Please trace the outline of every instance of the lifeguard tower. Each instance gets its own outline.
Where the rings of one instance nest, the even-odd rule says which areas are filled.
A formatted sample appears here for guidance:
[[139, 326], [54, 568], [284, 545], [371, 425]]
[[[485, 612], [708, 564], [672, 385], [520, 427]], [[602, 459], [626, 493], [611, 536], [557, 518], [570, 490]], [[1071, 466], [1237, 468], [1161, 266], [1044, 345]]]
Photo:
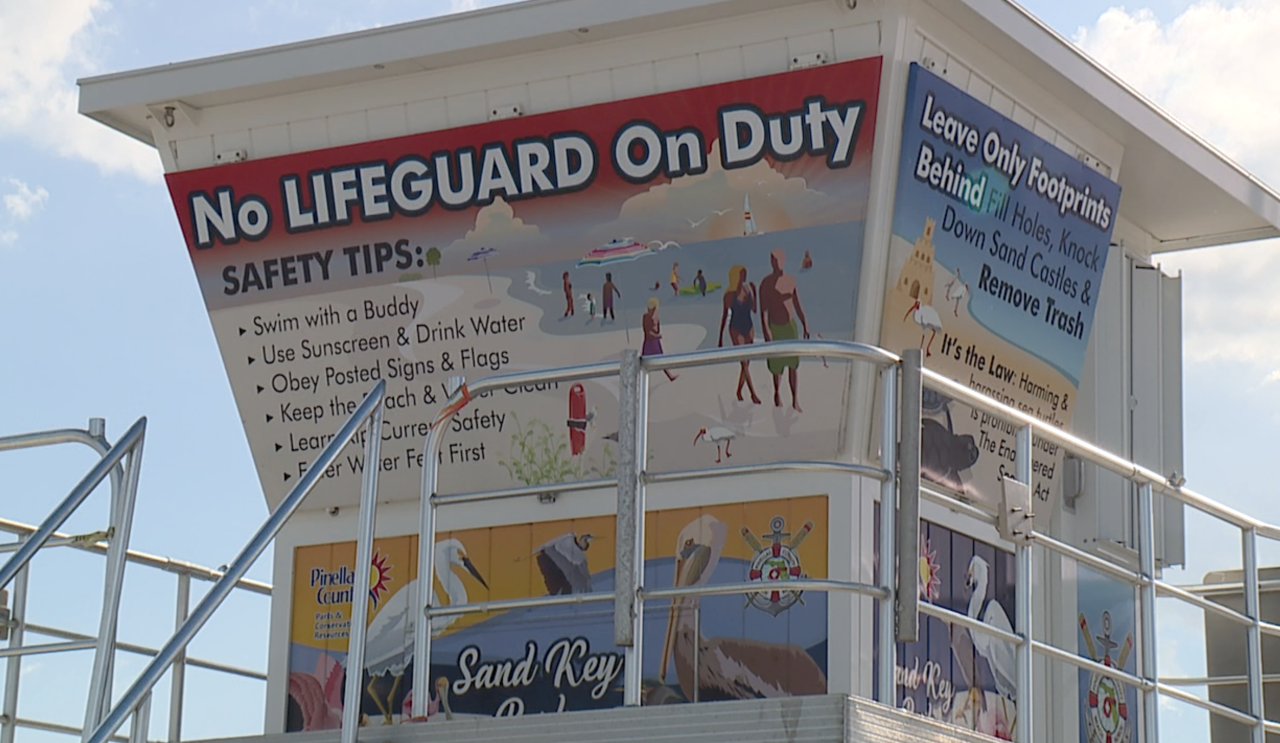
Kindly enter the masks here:
[[[1158, 741], [1163, 696], [1210, 711], [1217, 739], [1264, 741], [1276, 713], [1263, 706], [1262, 637], [1280, 630], [1262, 618], [1256, 544], [1280, 531], [1192, 492], [1182, 480], [1181, 283], [1157, 267], [1159, 253], [1280, 235], [1280, 198], [1006, 0], [668, 0], [646, 3], [537, 1], [81, 81], [81, 112], [157, 149], [272, 516], [224, 570], [181, 569], [216, 582], [137, 680], [111, 691], [120, 574], [143, 557], [125, 552], [143, 422], [112, 445], [90, 430], [0, 440], [0, 449], [74, 438], [101, 449], [105, 458], [42, 526], [11, 529], [27, 536], [0, 570], [0, 585], [13, 587], [2, 743], [49, 725], [18, 714], [19, 655], [41, 651], [23, 630], [24, 564], [36, 549], [70, 541], [55, 530], [92, 487], [118, 470], [120, 498], [108, 533], [76, 542], [109, 555], [103, 633], [42, 651], [96, 648], [84, 726], [59, 731], [103, 743], [131, 720], [134, 741], [149, 740], [150, 700], [173, 665], [168, 739], [180, 740], [185, 645], [234, 587], [271, 592], [261, 740], [654, 739], [877, 741]], [[1157, 596], [1213, 614], [1244, 648], [1230, 677], [1179, 680], [1159, 671]], [[1162, 571], [1184, 562], [1188, 507], [1240, 529], [1243, 572], [1209, 586], [1169, 584]], [[275, 552], [272, 586], [244, 582], [246, 568], [270, 546]], [[688, 290], [697, 269], [712, 283]]]

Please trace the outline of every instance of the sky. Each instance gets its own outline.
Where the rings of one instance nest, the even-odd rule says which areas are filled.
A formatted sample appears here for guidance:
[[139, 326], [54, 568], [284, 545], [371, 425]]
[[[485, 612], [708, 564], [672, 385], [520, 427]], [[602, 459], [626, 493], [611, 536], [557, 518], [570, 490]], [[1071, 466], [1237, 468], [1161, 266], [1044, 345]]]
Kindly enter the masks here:
[[[381, 0], [356, 5], [328, 0], [231, 0], [221, 3], [168, 3], [157, 0], [48, 0], [42, 3], [0, 2], [0, 306], [0, 434], [85, 425], [88, 416], [105, 417], [113, 439], [142, 415], [149, 421], [133, 547], [214, 567], [228, 562], [267, 514], [244, 436], [154, 151], [76, 114], [78, 78], [401, 22], [496, 3]], [[1270, 0], [1143, 0], [1121, 7], [1098, 1], [1027, 0], [1027, 8], [1264, 181], [1280, 185], [1280, 127], [1275, 126], [1275, 101], [1279, 100], [1280, 4]], [[1270, 460], [1280, 427], [1280, 347], [1273, 335], [1279, 316], [1280, 240], [1160, 256], [1166, 272], [1184, 271], [1184, 421], [1188, 486], [1266, 520], [1280, 523], [1280, 501], [1269, 496], [1248, 463]], [[37, 523], [93, 462], [87, 451], [63, 448], [0, 456], [0, 517]], [[190, 690], [232, 701], [189, 704], [187, 728], [200, 736], [259, 731], [261, 686], [195, 673]], [[234, 600], [196, 641], [193, 651], [261, 669], [266, 639], [240, 627], [265, 627], [267, 600], [253, 597]], [[32, 622], [66, 621], [85, 633], [95, 630], [97, 599], [62, 590], [66, 566], [95, 571], [100, 563], [74, 557], [36, 564]], [[121, 619], [123, 638], [152, 644], [165, 639], [173, 596], [171, 576], [131, 577], [125, 591], [134, 608]], [[81, 667], [66, 658], [43, 656], [24, 663], [23, 683], [56, 690], [19, 713], [76, 723], [84, 693], [66, 685]], [[1202, 673], [1203, 631], [1191, 617], [1160, 637], [1163, 673]], [[1171, 578], [1191, 581], [1209, 570], [1238, 566], [1237, 550], [1213, 551], [1219, 530], [1192, 520], [1191, 565]], [[1174, 704], [1166, 710], [1165, 740], [1205, 740], [1203, 715]], [[101, 527], [106, 500], [100, 493], [67, 528], [86, 533]], [[270, 581], [270, 554], [253, 568], [251, 577]], [[119, 677], [130, 680], [142, 666], [125, 660]], [[1263, 564], [1280, 563], [1280, 549], [1263, 549]], [[63, 737], [24, 732], [18, 740]]]

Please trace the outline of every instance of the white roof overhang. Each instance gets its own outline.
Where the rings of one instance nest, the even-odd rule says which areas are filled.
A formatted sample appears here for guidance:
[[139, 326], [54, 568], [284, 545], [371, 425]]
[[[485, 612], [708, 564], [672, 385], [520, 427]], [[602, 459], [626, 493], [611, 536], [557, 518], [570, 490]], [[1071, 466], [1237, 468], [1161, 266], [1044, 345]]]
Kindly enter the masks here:
[[[531, 0], [515, 4], [278, 46], [80, 80], [80, 113], [154, 147], [149, 120], [155, 107], [176, 102], [199, 109], [347, 85], [685, 26], [791, 6], [793, 0], [647, 0], [643, 3], [590, 0]], [[1025, 10], [1007, 0], [926, 0], [930, 5], [1124, 147], [1121, 215], [1153, 237], [1153, 251], [1168, 251], [1280, 236], [1280, 195], [1096, 63]]]

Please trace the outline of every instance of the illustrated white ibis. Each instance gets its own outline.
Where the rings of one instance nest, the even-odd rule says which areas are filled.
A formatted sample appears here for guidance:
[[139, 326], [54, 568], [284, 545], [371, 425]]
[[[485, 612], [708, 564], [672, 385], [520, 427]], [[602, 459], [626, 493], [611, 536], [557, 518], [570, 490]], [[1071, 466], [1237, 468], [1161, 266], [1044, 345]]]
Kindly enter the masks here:
[[[931, 356], [931, 345], [937, 332], [942, 329], [942, 323], [940, 317], [934, 308], [929, 305], [924, 305], [917, 299], [910, 310], [904, 316], [904, 321], [909, 315], [922, 328], [921, 346], [926, 350], [926, 357]], [[927, 346], [925, 342], [925, 333], [930, 333]]]
[[[417, 579], [408, 582], [393, 594], [382, 607], [369, 626], [365, 648], [364, 667], [371, 677], [366, 689], [388, 724], [391, 724], [394, 700], [406, 668], [413, 659], [415, 631], [412, 611], [419, 606], [417, 599]], [[462, 567], [483, 586], [487, 589], [487, 584], [466, 555], [465, 549], [458, 539], [447, 539], [436, 543], [434, 572], [441, 585], [450, 605], [468, 603], [467, 591], [462, 579], [454, 572], [453, 567]], [[375, 683], [388, 672], [393, 676], [391, 691], [384, 700], [375, 691]], [[459, 615], [433, 619], [432, 636], [440, 635]]]
[[[659, 680], [665, 685], [667, 667], [673, 655], [679, 685], [686, 698], [693, 701], [695, 683], [698, 701], [765, 698], [827, 693], [826, 676], [805, 649], [794, 645], [728, 637], [704, 638], [693, 618], [701, 600], [695, 596], [673, 599], [662, 653]], [[677, 536], [675, 582], [676, 587], [702, 585], [709, 581], [719, 561], [726, 537], [726, 525], [710, 514], [704, 514], [688, 524]], [[693, 671], [695, 651], [698, 655], [696, 680]]]
[[570, 532], [552, 539], [535, 550], [537, 564], [542, 574], [549, 595], [556, 595], [576, 593], [588, 593], [592, 591], [591, 576], [586, 553], [595, 535], [588, 533], [580, 535]]
[[694, 438], [694, 445], [703, 440], [713, 443], [717, 446], [717, 456], [716, 463], [720, 463], [722, 452], [724, 457], [732, 457], [729, 449], [731, 442], [738, 435], [733, 431], [724, 427], [717, 427], [701, 428]]
[[[1004, 700], [1016, 701], [1016, 652], [1012, 644], [982, 632], [971, 632], [974, 649], [979, 656], [987, 660], [993, 675], [997, 691]], [[1013, 633], [1013, 627], [1005, 611], [998, 601], [986, 599], [989, 576], [989, 564], [980, 555], [974, 555], [970, 562], [965, 584], [972, 590], [968, 605], [968, 616], [1003, 631]], [[971, 695], [977, 687], [976, 680], [970, 691]], [[1005, 720], [1009, 716], [1006, 709]]]
[[967, 282], [964, 282], [961, 276], [960, 269], [957, 267], [955, 271], [955, 278], [945, 286], [944, 292], [946, 300], [954, 303], [953, 314], [958, 318], [958, 307], [960, 302], [967, 296], [969, 289]]

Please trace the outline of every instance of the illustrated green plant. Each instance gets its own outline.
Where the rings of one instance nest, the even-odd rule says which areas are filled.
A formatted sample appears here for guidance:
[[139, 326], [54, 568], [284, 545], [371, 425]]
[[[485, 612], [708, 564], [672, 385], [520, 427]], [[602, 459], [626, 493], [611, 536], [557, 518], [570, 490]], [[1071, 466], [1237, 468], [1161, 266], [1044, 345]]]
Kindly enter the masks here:
[[433, 268], [433, 278], [436, 278], [436, 268], [440, 265], [441, 259], [441, 252], [438, 248], [433, 246], [427, 250], [425, 257], [427, 264]]
[[567, 440], [543, 421], [534, 420], [527, 427], [521, 423], [518, 417], [512, 414], [515, 425], [507, 458], [499, 458], [499, 464], [506, 469], [510, 477], [529, 486], [575, 481], [589, 478], [608, 478], [614, 476], [616, 469], [616, 456], [611, 442], [603, 441], [598, 461], [590, 461], [587, 455], [570, 456]]

